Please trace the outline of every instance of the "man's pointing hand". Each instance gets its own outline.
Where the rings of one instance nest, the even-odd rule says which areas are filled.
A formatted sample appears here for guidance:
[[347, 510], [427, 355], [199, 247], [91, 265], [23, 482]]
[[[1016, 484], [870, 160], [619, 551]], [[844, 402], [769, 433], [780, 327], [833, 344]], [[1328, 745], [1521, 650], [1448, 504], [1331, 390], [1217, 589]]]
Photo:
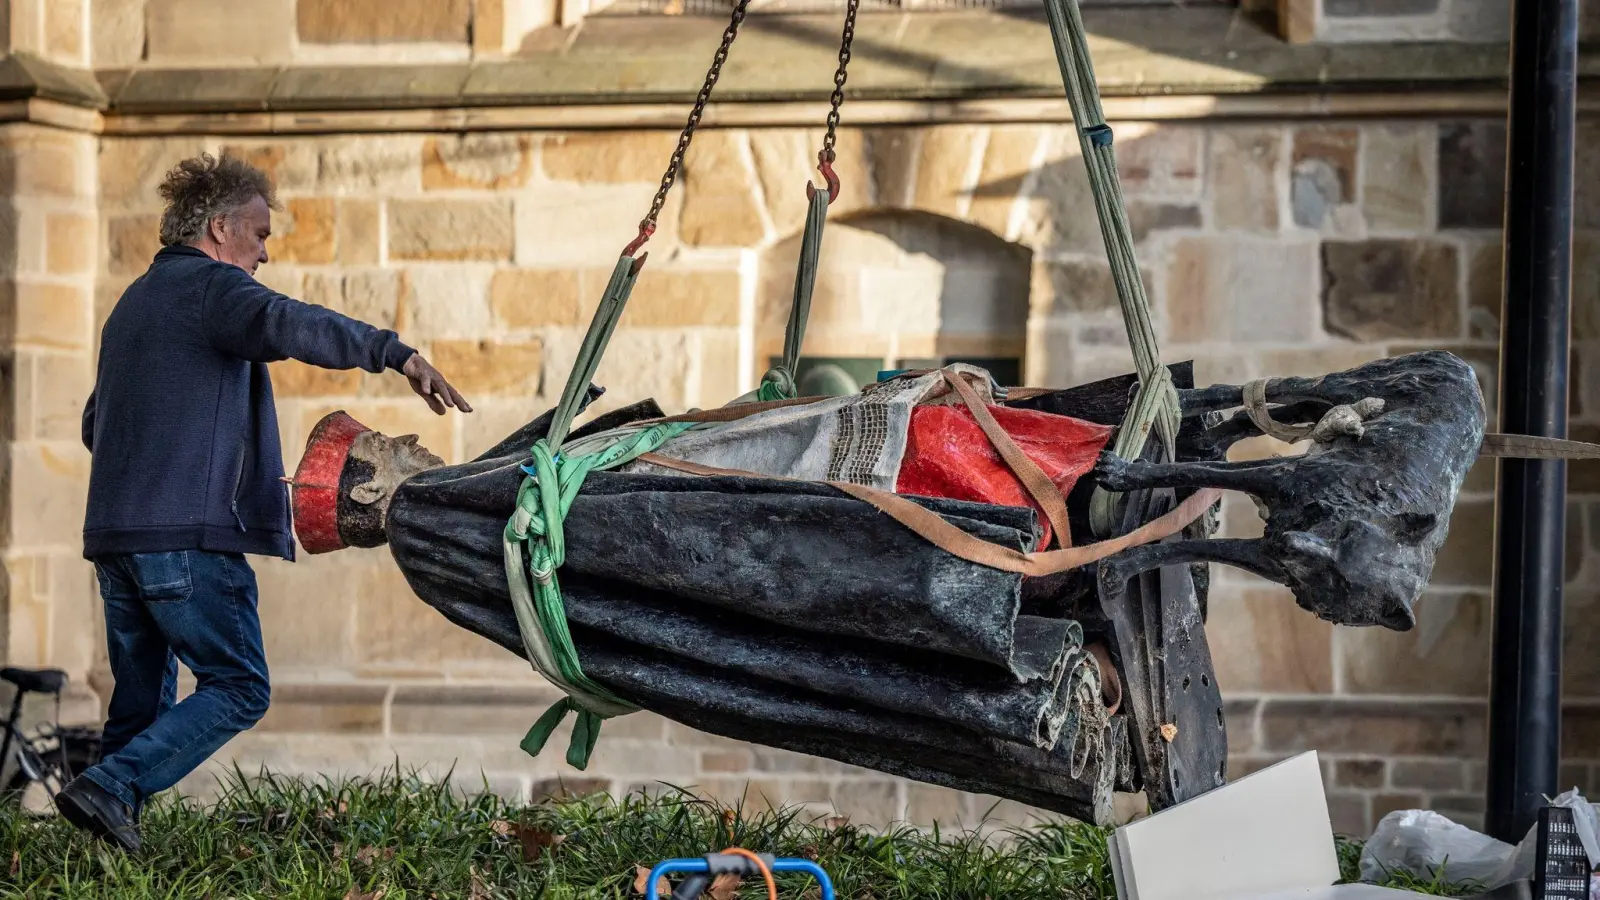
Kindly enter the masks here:
[[402, 370], [416, 393], [423, 397], [433, 411], [439, 415], [445, 415], [448, 407], [458, 408], [463, 412], [472, 412], [471, 406], [420, 353], [414, 353], [406, 362]]

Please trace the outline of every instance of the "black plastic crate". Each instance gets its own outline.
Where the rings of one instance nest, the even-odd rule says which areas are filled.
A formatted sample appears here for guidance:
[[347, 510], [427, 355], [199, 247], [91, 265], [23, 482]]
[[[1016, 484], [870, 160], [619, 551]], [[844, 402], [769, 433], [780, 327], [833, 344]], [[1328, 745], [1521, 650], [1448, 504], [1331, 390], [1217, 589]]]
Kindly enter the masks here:
[[1587, 853], [1577, 833], [1573, 810], [1563, 807], [1547, 807], [1539, 813], [1533, 891], [1534, 900], [1589, 900], [1591, 868]]

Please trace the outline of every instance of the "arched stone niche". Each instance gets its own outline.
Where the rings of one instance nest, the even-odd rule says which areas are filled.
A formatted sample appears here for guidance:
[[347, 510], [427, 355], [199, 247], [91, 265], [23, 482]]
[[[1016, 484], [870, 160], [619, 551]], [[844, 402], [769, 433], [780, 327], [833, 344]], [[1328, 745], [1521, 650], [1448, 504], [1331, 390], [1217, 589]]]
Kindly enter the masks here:
[[[827, 223], [800, 371], [804, 389], [840, 394], [874, 378], [879, 369], [911, 368], [965, 361], [989, 367], [1002, 382], [1019, 383], [1025, 364], [1032, 252], [1025, 247], [1005, 241], [985, 229], [935, 214], [915, 211], [875, 211], [839, 217]], [[754, 365], [756, 377], [780, 357], [793, 294], [801, 237], [797, 233], [767, 248], [760, 256], [756, 304]]]

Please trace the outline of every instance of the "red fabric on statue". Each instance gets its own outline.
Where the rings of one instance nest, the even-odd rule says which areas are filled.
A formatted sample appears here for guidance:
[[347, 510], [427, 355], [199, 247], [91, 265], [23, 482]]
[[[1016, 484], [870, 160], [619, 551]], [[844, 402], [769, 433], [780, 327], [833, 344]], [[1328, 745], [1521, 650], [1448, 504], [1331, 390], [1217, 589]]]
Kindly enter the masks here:
[[[920, 406], [913, 411], [904, 458], [897, 478], [896, 493], [970, 501], [1009, 506], [1031, 506], [1038, 512], [1043, 534], [1038, 549], [1049, 547], [1054, 536], [1049, 522], [980, 428], [969, 409], [962, 406]], [[1070, 493], [1079, 478], [1089, 472], [1113, 433], [1112, 427], [1042, 412], [991, 406], [989, 411], [1022, 451], [1058, 486], [1064, 496]]]

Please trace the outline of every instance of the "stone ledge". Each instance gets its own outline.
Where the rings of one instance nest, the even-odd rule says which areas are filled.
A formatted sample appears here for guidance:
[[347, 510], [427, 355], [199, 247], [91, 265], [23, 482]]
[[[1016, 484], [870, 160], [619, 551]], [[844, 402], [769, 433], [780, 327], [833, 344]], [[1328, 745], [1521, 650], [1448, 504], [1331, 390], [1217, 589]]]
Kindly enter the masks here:
[[273, 686], [273, 697], [267, 714], [258, 727], [264, 732], [342, 734], [380, 734], [384, 732], [385, 707], [390, 688], [383, 684], [346, 684], [291, 683]]
[[[287, 112], [209, 112], [105, 115], [87, 109], [80, 112], [96, 118], [95, 130], [111, 135], [138, 137], [203, 134], [256, 135], [433, 133], [444, 132], [650, 130], [678, 131], [683, 125], [687, 103], [625, 103]], [[1106, 97], [1102, 107], [1109, 122], [1208, 121], [1261, 121], [1404, 118], [1437, 119], [1491, 118], [1505, 120], [1506, 91], [1492, 90], [1314, 94], [1269, 93], [1177, 96]], [[847, 107], [846, 128], [898, 126], [1033, 124], [1059, 125], [1072, 122], [1065, 99], [996, 97], [975, 99], [854, 101]], [[722, 128], [818, 128], [825, 110], [819, 101], [711, 104], [701, 124], [702, 130]], [[1586, 118], [1600, 110], [1600, 103], [1580, 98], [1579, 115]]]
[[26, 53], [15, 53], [0, 60], [0, 101], [49, 100], [89, 109], [104, 109], [108, 104], [109, 98], [93, 74], [85, 70], [72, 68], [53, 63]]
[[[688, 104], [698, 92], [722, 29], [710, 19], [613, 19], [587, 21], [566, 44], [519, 59], [422, 66], [301, 66], [267, 69], [124, 70], [99, 73], [112, 112], [122, 114], [480, 107], [623, 103]], [[1455, 89], [1503, 85], [1507, 60], [1504, 48], [1486, 44], [1291, 46], [1209, 10], [1166, 11], [1153, 29], [1151, 12], [1094, 18], [1101, 25], [1089, 39], [1102, 92], [1107, 97], [1362, 90], [1413, 91], [1447, 85]], [[862, 17], [848, 86], [851, 101], [1061, 96], [1062, 86], [1048, 29], [1042, 20], [997, 12], [969, 11], [932, 14], [881, 14]], [[797, 16], [751, 17], [724, 69], [714, 103], [821, 101], [829, 95], [836, 58], [836, 26], [831, 17]]]
[[[300, 66], [256, 68], [73, 70], [20, 54], [0, 65], [0, 100], [40, 97], [97, 109], [114, 118], [162, 115], [289, 114], [623, 105], [688, 105], [696, 95], [721, 32], [721, 23], [708, 18], [598, 17], [569, 32], [536, 33], [520, 58], [430, 65]], [[1386, 94], [1504, 92], [1507, 55], [1504, 46], [1462, 44], [1290, 45], [1218, 8], [1099, 10], [1089, 16], [1091, 50], [1102, 93], [1108, 100]], [[953, 103], [989, 100], [1058, 100], [1063, 93], [1048, 27], [1040, 17], [1016, 12], [970, 10], [936, 13], [875, 13], [861, 17], [848, 89], [851, 103]], [[830, 93], [838, 42], [833, 16], [771, 15], [749, 18], [722, 75], [713, 107], [761, 104], [818, 104]], [[1590, 48], [1581, 56], [1580, 73], [1586, 78], [1600, 75], [1600, 48]]]

